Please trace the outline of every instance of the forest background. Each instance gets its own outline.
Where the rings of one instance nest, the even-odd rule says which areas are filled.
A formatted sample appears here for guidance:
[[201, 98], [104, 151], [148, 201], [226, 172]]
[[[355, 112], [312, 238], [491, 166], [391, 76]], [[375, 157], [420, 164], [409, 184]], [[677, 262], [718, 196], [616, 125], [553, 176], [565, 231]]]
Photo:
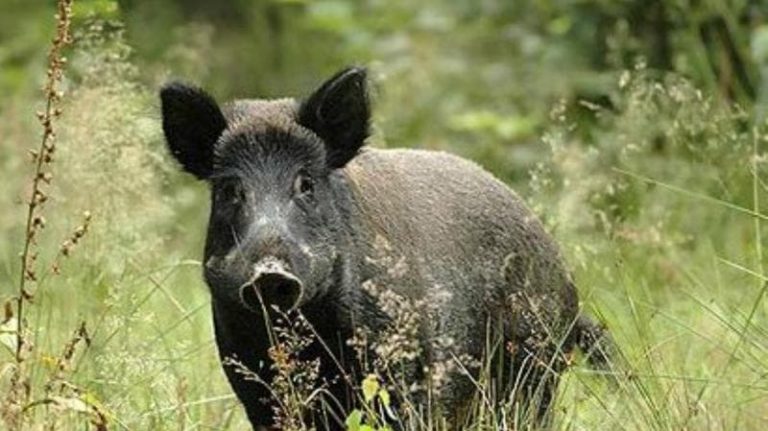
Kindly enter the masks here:
[[[35, 277], [19, 290], [22, 268], [19, 258], [29, 233], [26, 218], [37, 157], [30, 155], [45, 134], [35, 113], [46, 115], [48, 50], [56, 31], [56, 2], [46, 0], [3, 0], [0, 4], [0, 260], [0, 300], [6, 304], [0, 327], [0, 381], [3, 424], [22, 429], [82, 429], [85, 423], [117, 429], [245, 429], [246, 419], [224, 378], [215, 352], [207, 291], [199, 274], [208, 204], [207, 187], [182, 174], [165, 154], [159, 120], [157, 88], [172, 77], [200, 84], [218, 98], [301, 96], [346, 64], [370, 67], [375, 103], [373, 146], [442, 149], [474, 159], [523, 194], [561, 244], [579, 287], [583, 309], [609, 327], [626, 364], [615, 387], [579, 362], [566, 375], [556, 402], [554, 429], [705, 430], [763, 430], [768, 422], [768, 310], [764, 251], [768, 200], [766, 112], [768, 105], [768, 4], [751, 0], [421, 0], [228, 0], [82, 0], [73, 4], [72, 43], [63, 48], [60, 113], [54, 118], [56, 148], [39, 220], [34, 218]], [[31, 296], [21, 315], [16, 307], [21, 294]], [[22, 321], [23, 338], [15, 332]]]

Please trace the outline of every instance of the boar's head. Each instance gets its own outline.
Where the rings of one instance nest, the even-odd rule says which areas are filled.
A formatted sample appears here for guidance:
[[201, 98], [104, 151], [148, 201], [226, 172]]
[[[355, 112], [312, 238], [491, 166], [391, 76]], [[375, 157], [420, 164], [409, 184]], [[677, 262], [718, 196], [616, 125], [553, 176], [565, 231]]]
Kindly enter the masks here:
[[370, 116], [365, 69], [349, 68], [338, 73], [303, 101], [243, 101], [221, 108], [214, 99], [199, 88], [179, 83], [170, 83], [161, 89], [162, 123], [168, 147], [183, 169], [209, 184], [211, 193], [211, 210], [204, 256], [204, 275], [215, 300], [229, 301], [257, 311], [275, 304], [284, 310], [298, 307], [328, 291], [338, 256], [338, 240], [342, 226], [335, 198], [334, 173], [357, 154], [368, 134]]

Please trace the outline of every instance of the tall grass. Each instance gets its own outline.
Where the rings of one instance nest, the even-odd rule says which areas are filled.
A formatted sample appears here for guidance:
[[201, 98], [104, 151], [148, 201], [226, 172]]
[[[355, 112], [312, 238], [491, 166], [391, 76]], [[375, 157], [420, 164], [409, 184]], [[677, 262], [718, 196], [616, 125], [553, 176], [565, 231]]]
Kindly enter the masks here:
[[[768, 419], [768, 312], [764, 266], [765, 149], [768, 135], [749, 110], [727, 105], [679, 77], [655, 73], [641, 65], [618, 76], [610, 94], [610, 108], [585, 101], [565, 102], [554, 105], [540, 149], [551, 156], [532, 171], [531, 180], [518, 183], [565, 250], [579, 287], [583, 309], [606, 323], [616, 341], [622, 363], [611, 380], [576, 360], [561, 382], [551, 421], [551, 429], [702, 430], [763, 430]], [[55, 182], [47, 189], [45, 235], [35, 235], [38, 262], [53, 263], [62, 256], [62, 241], [79, 242], [55, 276], [38, 271], [33, 302], [25, 302], [22, 312], [14, 301], [2, 327], [0, 363], [4, 426], [19, 429], [233, 429], [247, 429], [247, 422], [221, 371], [213, 342], [208, 295], [198, 273], [207, 197], [205, 188], [175, 176], [163, 152], [153, 86], [142, 82], [118, 24], [84, 19], [78, 22], [76, 43], [60, 85], [66, 90], [57, 127]], [[387, 409], [391, 398], [405, 399], [412, 413], [426, 406], [433, 414], [400, 416], [408, 429], [446, 429], [445, 421], [432, 397], [449, 374], [489, 367], [464, 357], [433, 364], [425, 397], [396, 375], [419, 349], [408, 342], [413, 318], [431, 304], [405, 304], [385, 295], [397, 323], [375, 340], [363, 330], [358, 337], [364, 374], [351, 379], [360, 399], [347, 418], [351, 424], [381, 429], [393, 423]], [[40, 127], [19, 114], [30, 107], [10, 106], [0, 120], [0, 130], [11, 144], [2, 148], [7, 181], [1, 184], [1, 280], [18, 280], [26, 273], [17, 256], [30, 236], [26, 220], [30, 181], [41, 177], [22, 159]], [[482, 372], [476, 380], [477, 396], [468, 405], [465, 429], [529, 428], [524, 415], [516, 415], [514, 404], [500, 412], [483, 401], [492, 388]], [[297, 376], [285, 361], [283, 379], [274, 389], [285, 394], [285, 424], [297, 428], [305, 427], [302, 407], [314, 390], [295, 386]], [[309, 330], [300, 325], [278, 332], [279, 347], [300, 350]], [[1, 282], [2, 301], [23, 298], [15, 283]], [[401, 104], [390, 100], [377, 115], [397, 119]], [[28, 347], [21, 371], [16, 339], [23, 335]], [[91, 213], [87, 226], [77, 215], [85, 209]], [[378, 363], [364, 357], [368, 350], [378, 351]], [[17, 331], [22, 313], [26, 331]]]
[[616, 110], [608, 111], [592, 105], [588, 107], [601, 125], [595, 135], [585, 137], [571, 126], [566, 108], [555, 108], [553, 131], [544, 138], [553, 150], [553, 160], [535, 170], [533, 186], [539, 210], [564, 243], [577, 270], [577, 280], [589, 309], [604, 316], [630, 366], [617, 391], [604, 392], [603, 384], [577, 368], [568, 377], [563, 399], [567, 412], [560, 423], [564, 428], [681, 429], [760, 429], [766, 422], [765, 408], [768, 398], [764, 369], [767, 360], [764, 338], [766, 331], [762, 248], [764, 215], [759, 206], [767, 191], [761, 176], [766, 137], [743, 110], [722, 105], [677, 76], [656, 77], [642, 67], [624, 73], [617, 84]]

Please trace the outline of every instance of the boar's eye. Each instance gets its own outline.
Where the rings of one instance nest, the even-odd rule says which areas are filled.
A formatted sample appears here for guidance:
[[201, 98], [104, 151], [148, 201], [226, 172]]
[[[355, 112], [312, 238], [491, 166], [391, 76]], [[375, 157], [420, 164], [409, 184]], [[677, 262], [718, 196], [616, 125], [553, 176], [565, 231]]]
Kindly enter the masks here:
[[314, 180], [304, 171], [300, 171], [296, 177], [294, 181], [293, 188], [293, 193], [295, 197], [306, 197], [311, 196], [314, 191]]
[[237, 204], [243, 202], [245, 199], [245, 191], [241, 183], [235, 180], [226, 180], [218, 187], [217, 198], [221, 203], [228, 204]]

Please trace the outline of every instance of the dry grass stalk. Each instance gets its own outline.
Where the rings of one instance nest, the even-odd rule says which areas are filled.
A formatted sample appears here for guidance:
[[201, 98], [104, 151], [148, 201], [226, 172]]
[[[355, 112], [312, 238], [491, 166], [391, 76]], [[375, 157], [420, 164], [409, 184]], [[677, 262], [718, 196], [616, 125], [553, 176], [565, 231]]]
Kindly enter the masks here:
[[[81, 399], [82, 391], [67, 381], [66, 376], [72, 369], [71, 365], [79, 344], [90, 345], [90, 338], [83, 322], [65, 347], [60, 357], [50, 359], [53, 369], [44, 388], [45, 395], [42, 399], [30, 402], [33, 386], [30, 369], [26, 362], [34, 348], [33, 340], [27, 335], [25, 305], [33, 300], [35, 292], [29, 288], [30, 283], [38, 282], [37, 263], [38, 257], [37, 238], [46, 225], [43, 208], [49, 197], [47, 189], [53, 179], [52, 164], [56, 150], [56, 133], [53, 125], [62, 113], [60, 106], [63, 95], [61, 86], [67, 61], [63, 51], [73, 42], [71, 30], [73, 0], [57, 0], [56, 31], [49, 50], [45, 83], [43, 89], [45, 108], [36, 115], [42, 127], [42, 136], [38, 149], [30, 151], [34, 165], [24, 230], [24, 240], [21, 256], [21, 266], [17, 297], [5, 304], [3, 324], [10, 327], [15, 322], [15, 331], [14, 361], [9, 381], [10, 386], [0, 412], [3, 420], [10, 428], [24, 429], [24, 413], [38, 405], [52, 405], [68, 410], [76, 410], [85, 405], [83, 412], [93, 416], [92, 423], [99, 429], [106, 429], [106, 417], [100, 408], [94, 407]], [[53, 272], [58, 274], [58, 261], [60, 256], [68, 256], [71, 250], [87, 232], [90, 221], [90, 214], [86, 212], [84, 221], [63, 244], [53, 266]], [[51, 416], [48, 429], [55, 429], [56, 418]], [[76, 396], [67, 398], [71, 393]]]
[[17, 325], [16, 363], [24, 362], [23, 353], [25, 349], [24, 324], [24, 304], [33, 298], [33, 293], [27, 289], [27, 281], [32, 282], [37, 281], [36, 266], [37, 254], [34, 250], [37, 235], [45, 226], [45, 219], [42, 213], [42, 207], [48, 198], [43, 187], [52, 181], [51, 165], [56, 148], [55, 141], [54, 121], [61, 115], [60, 103], [63, 95], [60, 89], [66, 63], [63, 50], [72, 43], [71, 25], [72, 13], [72, 0], [58, 0], [57, 5], [57, 29], [48, 54], [47, 80], [43, 88], [46, 108], [36, 114], [43, 128], [43, 132], [39, 149], [31, 152], [35, 167], [26, 218], [25, 237], [21, 259], [22, 269], [19, 280], [18, 295], [16, 299]]

